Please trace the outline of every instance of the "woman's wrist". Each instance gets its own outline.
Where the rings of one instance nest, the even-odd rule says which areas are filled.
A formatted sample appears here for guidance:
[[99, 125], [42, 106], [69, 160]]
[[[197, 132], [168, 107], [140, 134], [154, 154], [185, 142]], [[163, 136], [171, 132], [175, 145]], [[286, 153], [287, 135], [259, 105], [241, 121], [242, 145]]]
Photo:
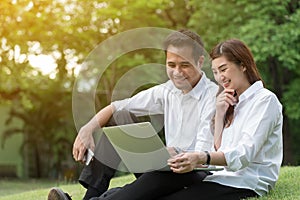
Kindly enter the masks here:
[[201, 165], [205, 165], [205, 164], [207, 161], [207, 154], [206, 153], [202, 151], [203, 152], [199, 152], [198, 155], [198, 164]]
[[225, 114], [226, 113], [222, 114], [220, 112], [216, 112], [215, 119], [215, 121], [222, 121], [223, 122]]
[[206, 160], [205, 165], [210, 165], [211, 157], [209, 152], [208, 151], [204, 151], [206, 155]]

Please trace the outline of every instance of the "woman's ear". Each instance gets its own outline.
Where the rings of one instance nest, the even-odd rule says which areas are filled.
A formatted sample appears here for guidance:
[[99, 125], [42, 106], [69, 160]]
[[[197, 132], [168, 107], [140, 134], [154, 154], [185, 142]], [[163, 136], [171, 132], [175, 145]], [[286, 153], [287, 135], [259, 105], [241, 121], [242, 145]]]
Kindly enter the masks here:
[[243, 73], [244, 72], [248, 69], [243, 65], [241, 65]]

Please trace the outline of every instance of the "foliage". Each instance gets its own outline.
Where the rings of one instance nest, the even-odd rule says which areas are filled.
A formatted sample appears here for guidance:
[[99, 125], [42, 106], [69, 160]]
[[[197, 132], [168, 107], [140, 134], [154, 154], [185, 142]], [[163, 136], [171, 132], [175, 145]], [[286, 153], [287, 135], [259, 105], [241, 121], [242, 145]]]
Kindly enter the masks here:
[[72, 121], [71, 102], [71, 98], [70, 91], [64, 88], [60, 88], [59, 82], [49, 81], [49, 77], [42, 81], [41, 78], [33, 84], [34, 90], [30, 87], [21, 89], [18, 95], [18, 97], [13, 100], [9, 118], [7, 120], [6, 124], [9, 125], [16, 119], [22, 121], [22, 126], [17, 128], [14, 127], [6, 129], [3, 134], [2, 146], [4, 144], [5, 140], [13, 134], [22, 133], [24, 137], [23, 147], [19, 151], [27, 158], [28, 168], [32, 167], [30, 177], [40, 177], [51, 176], [50, 172], [56, 172], [61, 171], [63, 162], [65, 160], [69, 157], [71, 151], [65, 151], [65, 149], [71, 149], [72, 145], [72, 141], [74, 138], [73, 134], [75, 131]]

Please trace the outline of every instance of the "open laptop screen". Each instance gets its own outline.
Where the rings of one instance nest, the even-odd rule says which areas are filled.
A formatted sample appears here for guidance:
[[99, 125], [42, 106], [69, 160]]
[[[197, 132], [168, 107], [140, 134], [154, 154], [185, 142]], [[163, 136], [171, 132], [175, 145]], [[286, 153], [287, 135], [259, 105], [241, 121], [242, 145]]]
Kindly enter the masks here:
[[167, 161], [170, 157], [170, 156], [165, 146], [157, 134], [150, 122], [144, 122], [138, 123], [116, 126], [106, 127], [103, 128], [104, 133], [115, 149], [121, 158], [127, 168], [129, 172], [138, 173], [142, 173], [150, 171], [159, 170], [170, 170], [167, 165]]

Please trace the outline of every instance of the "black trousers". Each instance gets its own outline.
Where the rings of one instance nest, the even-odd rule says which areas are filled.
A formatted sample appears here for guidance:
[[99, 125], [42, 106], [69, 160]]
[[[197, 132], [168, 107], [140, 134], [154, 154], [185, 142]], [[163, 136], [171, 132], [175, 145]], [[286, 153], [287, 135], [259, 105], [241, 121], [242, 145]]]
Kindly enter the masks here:
[[160, 198], [157, 199], [160, 200], [181, 200], [185, 199], [192, 200], [237, 200], [246, 199], [252, 197], [258, 197], [258, 194], [257, 194], [252, 190], [240, 188], [236, 188], [222, 185], [217, 183], [203, 181], [198, 183], [184, 189], [178, 191], [170, 195]]
[[178, 174], [170, 172], [153, 172], [145, 173], [132, 183], [127, 185], [122, 188], [111, 194], [106, 196], [102, 196], [98, 198], [94, 198], [91, 200], [182, 200], [186, 199], [191, 200], [237, 200], [244, 199], [250, 197], [256, 197], [258, 196], [254, 191], [246, 189], [236, 188], [226, 186], [215, 183], [202, 181], [205, 177], [211, 173], [204, 171], [195, 171], [187, 173], [182, 174]]
[[[95, 148], [94, 154], [97, 159], [93, 159], [88, 166], [85, 166], [82, 171], [79, 178], [79, 183], [86, 188], [92, 187], [98, 190], [100, 194], [104, 193], [108, 189], [109, 185], [111, 179], [115, 174], [122, 161], [117, 153], [107, 138], [103, 133]], [[133, 114], [126, 111], [119, 111], [115, 113], [110, 119], [106, 126], [110, 126], [127, 124], [139, 122], [144, 121], [150, 121], [154, 127], [158, 132], [163, 130], [163, 115], [157, 115], [148, 117], [138, 118]], [[135, 174], [136, 178], [142, 174]]]
[[[154, 172], [148, 172], [143, 174], [139, 177], [133, 182], [124, 186], [124, 187], [109, 195], [105, 195], [98, 198], [93, 198], [93, 200], [156, 200], [162, 197], [170, 195], [178, 191], [183, 190], [188, 187], [194, 184], [200, 183], [210, 172], [204, 171], [194, 171], [187, 173], [181, 174], [170, 172], [152, 171]], [[188, 197], [184, 199], [189, 199]]]

